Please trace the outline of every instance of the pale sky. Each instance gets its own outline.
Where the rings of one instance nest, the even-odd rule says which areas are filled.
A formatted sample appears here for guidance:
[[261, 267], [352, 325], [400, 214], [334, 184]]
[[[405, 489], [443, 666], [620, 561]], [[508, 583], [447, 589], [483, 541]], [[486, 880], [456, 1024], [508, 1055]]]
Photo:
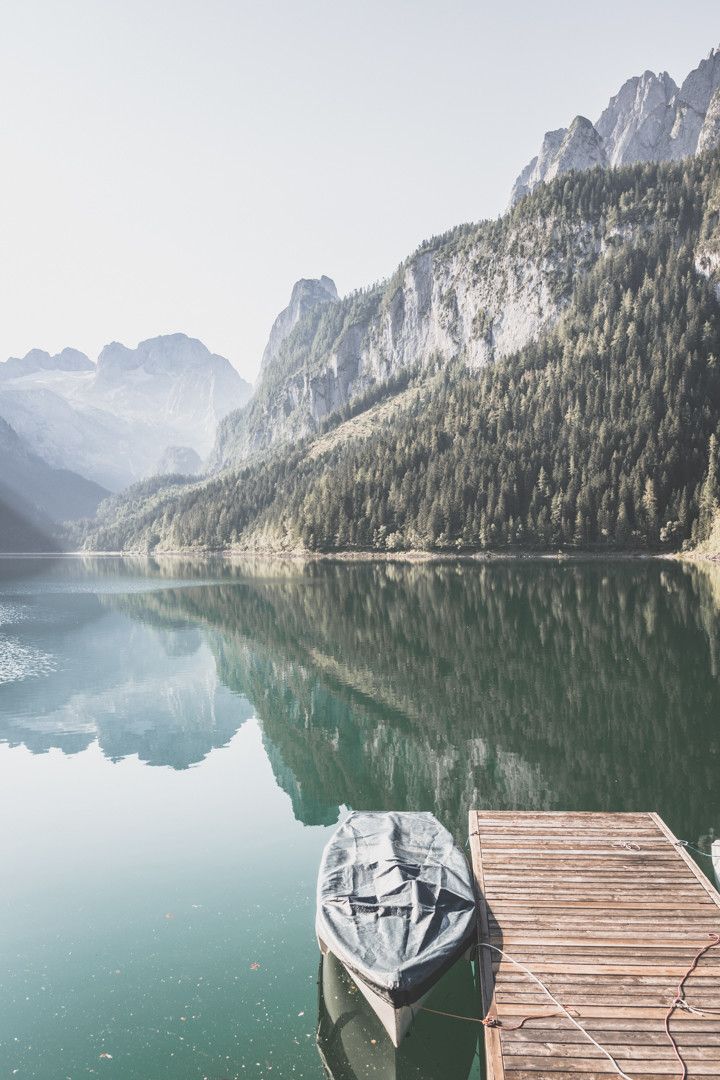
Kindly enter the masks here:
[[94, 357], [110, 339], [130, 344], [161, 333], [184, 331], [231, 359], [246, 378], [254, 379], [270, 326], [298, 277], [333, 276], [341, 294], [386, 276], [425, 238], [458, 223], [501, 213], [518, 170], [537, 152], [544, 130], [567, 124], [579, 112], [594, 120], [625, 79], [646, 69], [667, 70], [679, 82], [720, 39], [718, 0], [691, 0], [683, 5], [657, 0], [466, 2], [462, 0], [266, 0], [5, 0], [0, 6], [0, 357], [72, 345]]

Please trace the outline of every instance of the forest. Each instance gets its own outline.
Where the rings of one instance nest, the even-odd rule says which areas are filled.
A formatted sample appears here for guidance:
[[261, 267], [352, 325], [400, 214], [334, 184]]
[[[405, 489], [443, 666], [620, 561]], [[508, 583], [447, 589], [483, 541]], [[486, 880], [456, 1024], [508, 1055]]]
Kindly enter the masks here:
[[472, 371], [460, 356], [434, 373], [414, 373], [406, 383], [417, 391], [360, 437], [351, 426], [322, 453], [311, 453], [312, 439], [282, 447], [200, 482], [142, 486], [108, 502], [84, 540], [96, 550], [197, 548], [332, 551], [563, 549], [674, 550], [706, 539], [718, 506], [718, 440], [720, 436], [720, 301], [703, 265], [720, 251], [720, 156], [716, 153], [678, 163], [572, 174], [542, 188], [529, 198], [536, 203], [618, 223], [616, 240], [590, 270], [569, 283], [570, 301], [553, 330], [511, 357]]

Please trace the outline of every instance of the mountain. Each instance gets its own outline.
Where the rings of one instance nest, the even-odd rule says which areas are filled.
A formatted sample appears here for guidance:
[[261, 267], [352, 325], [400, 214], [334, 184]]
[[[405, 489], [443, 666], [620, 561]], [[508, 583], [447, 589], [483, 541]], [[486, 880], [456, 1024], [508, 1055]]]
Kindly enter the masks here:
[[582, 273], [598, 259], [606, 238], [601, 228], [566, 218], [560, 211], [539, 205], [507, 216], [499, 221], [463, 226], [421, 245], [384, 284], [312, 308], [298, 321], [262, 372], [252, 399], [241, 411], [231, 413], [219, 424], [216, 444], [208, 463], [212, 470], [239, 465], [271, 447], [301, 439], [372, 403], [378, 397], [402, 388], [413, 375], [432, 373], [459, 358], [472, 370], [509, 355], [554, 324], [568, 298], [573, 273]]
[[[232, 412], [219, 424], [216, 443], [208, 462], [211, 470], [240, 466], [269, 449], [313, 435], [405, 386], [409, 380], [459, 360], [473, 370], [508, 356], [544, 334], [556, 323], [569, 300], [573, 276], [585, 273], [619, 238], [616, 220], [591, 222], [565, 219], [557, 196], [549, 206], [540, 201], [531, 212], [509, 213], [497, 222], [463, 226], [423, 244], [385, 284], [337, 300], [334, 289], [323, 290], [323, 280], [297, 282], [289, 305], [277, 318], [264, 354], [260, 379], [252, 400], [240, 412]], [[648, 73], [628, 80], [607, 106], [596, 124], [577, 116], [569, 128], [547, 132], [539, 156], [526, 167], [517, 182], [514, 199], [569, 172], [669, 159], [681, 160], [698, 150], [711, 151], [720, 136], [720, 50], [713, 50], [678, 87], [667, 73]]]
[[709, 105], [698, 140], [697, 152], [701, 153], [720, 145], [720, 87], [714, 93]]
[[289, 304], [277, 317], [271, 329], [269, 339], [262, 356], [261, 371], [268, 367], [278, 356], [283, 343], [301, 319], [320, 305], [330, 303], [339, 300], [335, 284], [329, 277], [323, 275], [320, 279], [300, 279], [293, 287]]
[[214, 454], [219, 475], [190, 484], [140, 490], [106, 504], [86, 540], [89, 547], [117, 549], [227, 548], [249, 550], [435, 549], [522, 547], [672, 548], [695, 538], [720, 481], [711, 449], [720, 424], [720, 150], [670, 163], [575, 172], [539, 186], [500, 220], [462, 227], [422, 245], [385, 284], [311, 310], [297, 323], [263, 373], [251, 403], [222, 421]]
[[0, 459], [2, 463], [2, 474], [0, 478], [0, 551], [37, 550], [57, 550], [56, 525], [60, 521], [93, 516], [99, 504], [109, 493], [98, 485], [68, 470], [55, 469], [29, 450], [28, 446], [4, 420], [0, 419]]
[[95, 366], [85, 355], [69, 348], [53, 357], [39, 349], [0, 365], [0, 414], [24, 438], [33, 451], [54, 467], [71, 469], [115, 491], [153, 473], [169, 446], [186, 446], [201, 458], [210, 452], [220, 418], [246, 401], [251, 389], [226, 358], [211, 353], [202, 342], [179, 333], [142, 341], [134, 350], [115, 342], [103, 348]]
[[540, 183], [550, 181], [562, 173], [608, 165], [613, 167], [651, 161], [671, 161], [712, 148], [720, 143], [720, 100], [717, 96], [720, 85], [720, 48], [712, 50], [678, 87], [666, 71], [657, 75], [650, 71], [627, 80], [594, 124], [579, 115], [567, 129], [562, 128], [546, 133], [539, 154], [522, 170], [512, 189], [511, 205], [524, 197]]
[[53, 356], [41, 349], [33, 349], [21, 358], [9, 358], [4, 364], [0, 364], [0, 380], [4, 381], [9, 379], [18, 378], [44, 371], [92, 371], [94, 366], [85, 354], [72, 348], [66, 348]]
[[106, 346], [99, 355], [95, 376], [87, 398], [99, 406], [133, 419], [160, 425], [165, 433], [174, 433], [174, 444], [190, 445], [204, 456], [212, 447], [217, 423], [221, 417], [247, 400], [251, 389], [228, 360], [210, 352], [202, 342], [182, 334], [172, 334], [143, 341], [133, 350], [115, 342]]
[[172, 474], [186, 476], [196, 476], [202, 471], [202, 459], [192, 447], [182, 446], [172, 446], [167, 448], [156, 464], [153, 471], [158, 476]]

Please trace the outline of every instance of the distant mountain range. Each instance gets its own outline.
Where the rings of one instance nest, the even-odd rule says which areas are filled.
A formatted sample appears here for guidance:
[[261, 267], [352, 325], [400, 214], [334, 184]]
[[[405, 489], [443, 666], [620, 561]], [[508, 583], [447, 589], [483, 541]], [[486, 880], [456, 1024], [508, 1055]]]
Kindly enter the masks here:
[[[76, 470], [115, 491], [142, 479], [104, 506], [83, 540], [96, 548], [378, 549], [580, 545], [669, 547], [698, 538], [718, 500], [717, 449], [720, 433], [720, 51], [714, 49], [678, 87], [666, 72], [628, 79], [595, 124], [583, 117], [547, 135], [540, 153], [520, 174], [509, 211], [499, 219], [459, 227], [420, 245], [385, 282], [340, 298], [330, 277], [300, 279], [272, 327], [253, 392], [224, 359], [182, 335], [153, 339], [132, 350], [116, 344], [105, 347], [96, 366], [70, 349], [53, 358], [35, 351], [0, 368], [0, 413], [48, 463]], [[169, 482], [143, 479], [166, 472], [186, 474]]]
[[178, 461], [191, 460], [197, 472], [197, 462], [211, 450], [219, 420], [249, 399], [251, 389], [228, 360], [210, 352], [202, 342], [179, 333], [142, 341], [134, 350], [115, 342], [104, 347], [95, 365], [85, 354], [69, 348], [54, 356], [38, 349], [0, 364], [0, 415], [25, 441], [30, 450], [55, 468], [71, 469], [115, 492]]

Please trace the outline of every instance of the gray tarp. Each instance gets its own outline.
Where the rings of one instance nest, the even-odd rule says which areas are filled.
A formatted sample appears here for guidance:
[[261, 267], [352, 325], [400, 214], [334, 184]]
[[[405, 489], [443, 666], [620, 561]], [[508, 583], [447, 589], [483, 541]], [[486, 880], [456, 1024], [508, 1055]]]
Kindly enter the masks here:
[[318, 879], [316, 931], [322, 942], [344, 963], [395, 1006], [416, 1001], [472, 942], [475, 928], [475, 898], [468, 864], [447, 830], [429, 813], [354, 812], [338, 827], [323, 852]]

